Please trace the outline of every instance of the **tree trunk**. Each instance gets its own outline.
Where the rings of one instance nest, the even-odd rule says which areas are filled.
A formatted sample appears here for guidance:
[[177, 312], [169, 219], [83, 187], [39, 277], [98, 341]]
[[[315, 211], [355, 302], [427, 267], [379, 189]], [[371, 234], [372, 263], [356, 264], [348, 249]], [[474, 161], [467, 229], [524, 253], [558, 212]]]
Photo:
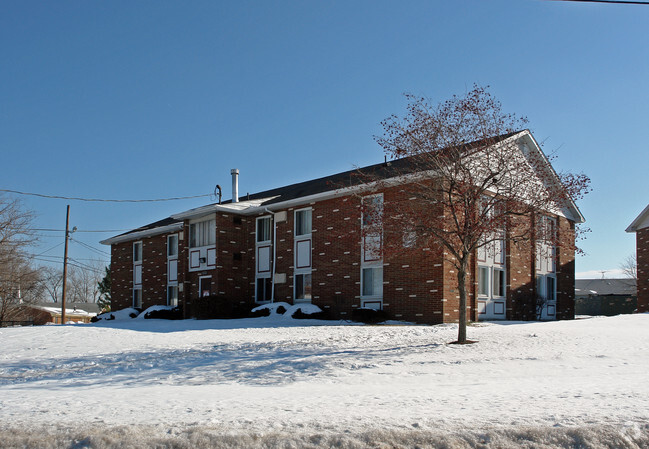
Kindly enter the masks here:
[[458, 343], [462, 344], [467, 342], [466, 328], [467, 326], [467, 316], [466, 312], [467, 306], [466, 278], [467, 274], [467, 263], [466, 259], [461, 261], [457, 274], [459, 298], [459, 310], [458, 333]]

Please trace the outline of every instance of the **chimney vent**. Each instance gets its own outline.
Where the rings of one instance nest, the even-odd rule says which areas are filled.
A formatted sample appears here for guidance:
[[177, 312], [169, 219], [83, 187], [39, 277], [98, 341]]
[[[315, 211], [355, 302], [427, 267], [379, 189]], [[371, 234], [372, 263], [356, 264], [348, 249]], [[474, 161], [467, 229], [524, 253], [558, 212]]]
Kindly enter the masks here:
[[239, 202], [238, 187], [238, 180], [239, 170], [235, 168], [231, 169], [232, 181], [232, 202], [234, 203]]

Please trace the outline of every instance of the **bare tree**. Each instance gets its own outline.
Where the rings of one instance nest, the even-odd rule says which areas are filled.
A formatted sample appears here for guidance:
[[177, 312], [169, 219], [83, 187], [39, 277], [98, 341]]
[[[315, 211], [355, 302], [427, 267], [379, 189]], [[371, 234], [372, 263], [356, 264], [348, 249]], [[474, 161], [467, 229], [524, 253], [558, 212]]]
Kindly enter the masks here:
[[63, 274], [61, 268], [50, 266], [44, 266], [40, 268], [41, 276], [41, 284], [44, 292], [44, 296], [47, 296], [53, 303], [58, 303], [60, 299], [62, 291], [62, 286]]
[[637, 281], [637, 258], [635, 253], [630, 255], [621, 263], [620, 267], [624, 276], [627, 278], [632, 279]]
[[102, 278], [102, 271], [104, 267], [103, 263], [99, 261], [93, 261], [88, 264], [70, 266], [68, 276], [69, 278], [68, 283], [70, 294], [71, 302], [82, 303], [96, 303], [100, 296], [99, 283]]
[[[552, 169], [544, 154], [522, 146], [520, 130], [528, 123], [525, 118], [502, 112], [500, 103], [483, 87], [475, 86], [465, 96], [452, 98], [434, 107], [426, 98], [406, 94], [407, 112], [404, 117], [392, 116], [382, 122], [384, 133], [375, 139], [393, 161], [383, 171], [389, 171], [390, 175], [363, 172], [364, 182], [382, 191], [395, 186], [394, 179], [399, 178], [400, 200], [385, 203], [380, 211], [382, 219], [373, 221], [383, 223], [384, 240], [382, 251], [386, 259], [391, 255], [425, 247], [442, 248], [445, 259], [455, 267], [459, 300], [459, 321], [458, 342], [466, 343], [467, 305], [467, 287], [471, 258], [479, 247], [487, 247], [502, 240], [506, 229], [508, 241], [519, 242], [536, 238], [552, 239], [552, 234], [535, 236], [535, 215], [563, 210], [588, 191], [589, 179], [584, 175], [565, 174], [559, 175]], [[415, 237], [417, 245], [403, 244]], [[375, 233], [369, 225], [368, 233]]]
[[0, 196], [0, 322], [10, 320], [18, 311], [17, 305], [34, 300], [37, 295], [35, 293], [38, 287], [38, 272], [30, 267], [26, 250], [35, 240], [31, 227], [33, 216], [30, 212], [24, 209], [19, 201]]

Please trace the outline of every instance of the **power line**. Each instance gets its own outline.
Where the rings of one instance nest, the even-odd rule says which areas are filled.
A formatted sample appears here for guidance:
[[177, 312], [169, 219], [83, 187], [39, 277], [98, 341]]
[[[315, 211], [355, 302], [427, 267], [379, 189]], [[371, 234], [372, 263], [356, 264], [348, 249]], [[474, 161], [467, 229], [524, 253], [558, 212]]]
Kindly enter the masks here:
[[72, 197], [25, 192], [7, 189], [0, 189], [0, 192], [12, 193], [20, 195], [33, 196], [50, 199], [56, 199], [80, 201], [91, 202], [104, 202], [127, 203], [156, 202], [183, 200], [201, 198], [214, 196], [213, 194], [193, 195], [195, 196], [176, 197], [153, 199], [108, 199], [92, 198]]
[[101, 254], [104, 255], [110, 256], [110, 253], [107, 252], [94, 247], [78, 240], [74, 239], [70, 237], [70, 240], [74, 242], [78, 243], [86, 248]]
[[649, 2], [645, 1], [620, 0], [550, 0], [553, 1], [561, 1], [580, 2], [597, 3], [620, 4], [645, 5], [649, 6]]
[[[80, 230], [78, 229], [74, 232], [93, 233], [100, 233], [119, 232], [123, 232], [131, 230], [129, 229], [124, 229], [102, 230]], [[32, 228], [31, 230], [35, 231], [56, 232], [65, 232], [65, 230], [63, 229], [41, 228]]]
[[[76, 263], [72, 263], [68, 260], [68, 265], [69, 265], [76, 268], [82, 269], [86, 269], [91, 271], [95, 271], [98, 274], [103, 274], [103, 270], [97, 270], [78, 265]], [[58, 261], [50, 260], [39, 258], [34, 258], [33, 260], [61, 265], [63, 265], [64, 261]]]

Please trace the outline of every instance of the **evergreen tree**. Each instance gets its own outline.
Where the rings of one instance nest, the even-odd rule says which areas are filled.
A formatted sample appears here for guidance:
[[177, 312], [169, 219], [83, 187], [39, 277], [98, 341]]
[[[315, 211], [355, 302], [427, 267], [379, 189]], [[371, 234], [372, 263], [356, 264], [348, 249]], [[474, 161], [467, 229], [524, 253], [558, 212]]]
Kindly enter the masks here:
[[97, 303], [99, 305], [102, 312], [106, 312], [111, 310], [111, 277], [110, 264], [105, 269], [105, 275], [103, 279], [98, 283], [98, 287], [100, 292], [99, 300], [98, 298]]

